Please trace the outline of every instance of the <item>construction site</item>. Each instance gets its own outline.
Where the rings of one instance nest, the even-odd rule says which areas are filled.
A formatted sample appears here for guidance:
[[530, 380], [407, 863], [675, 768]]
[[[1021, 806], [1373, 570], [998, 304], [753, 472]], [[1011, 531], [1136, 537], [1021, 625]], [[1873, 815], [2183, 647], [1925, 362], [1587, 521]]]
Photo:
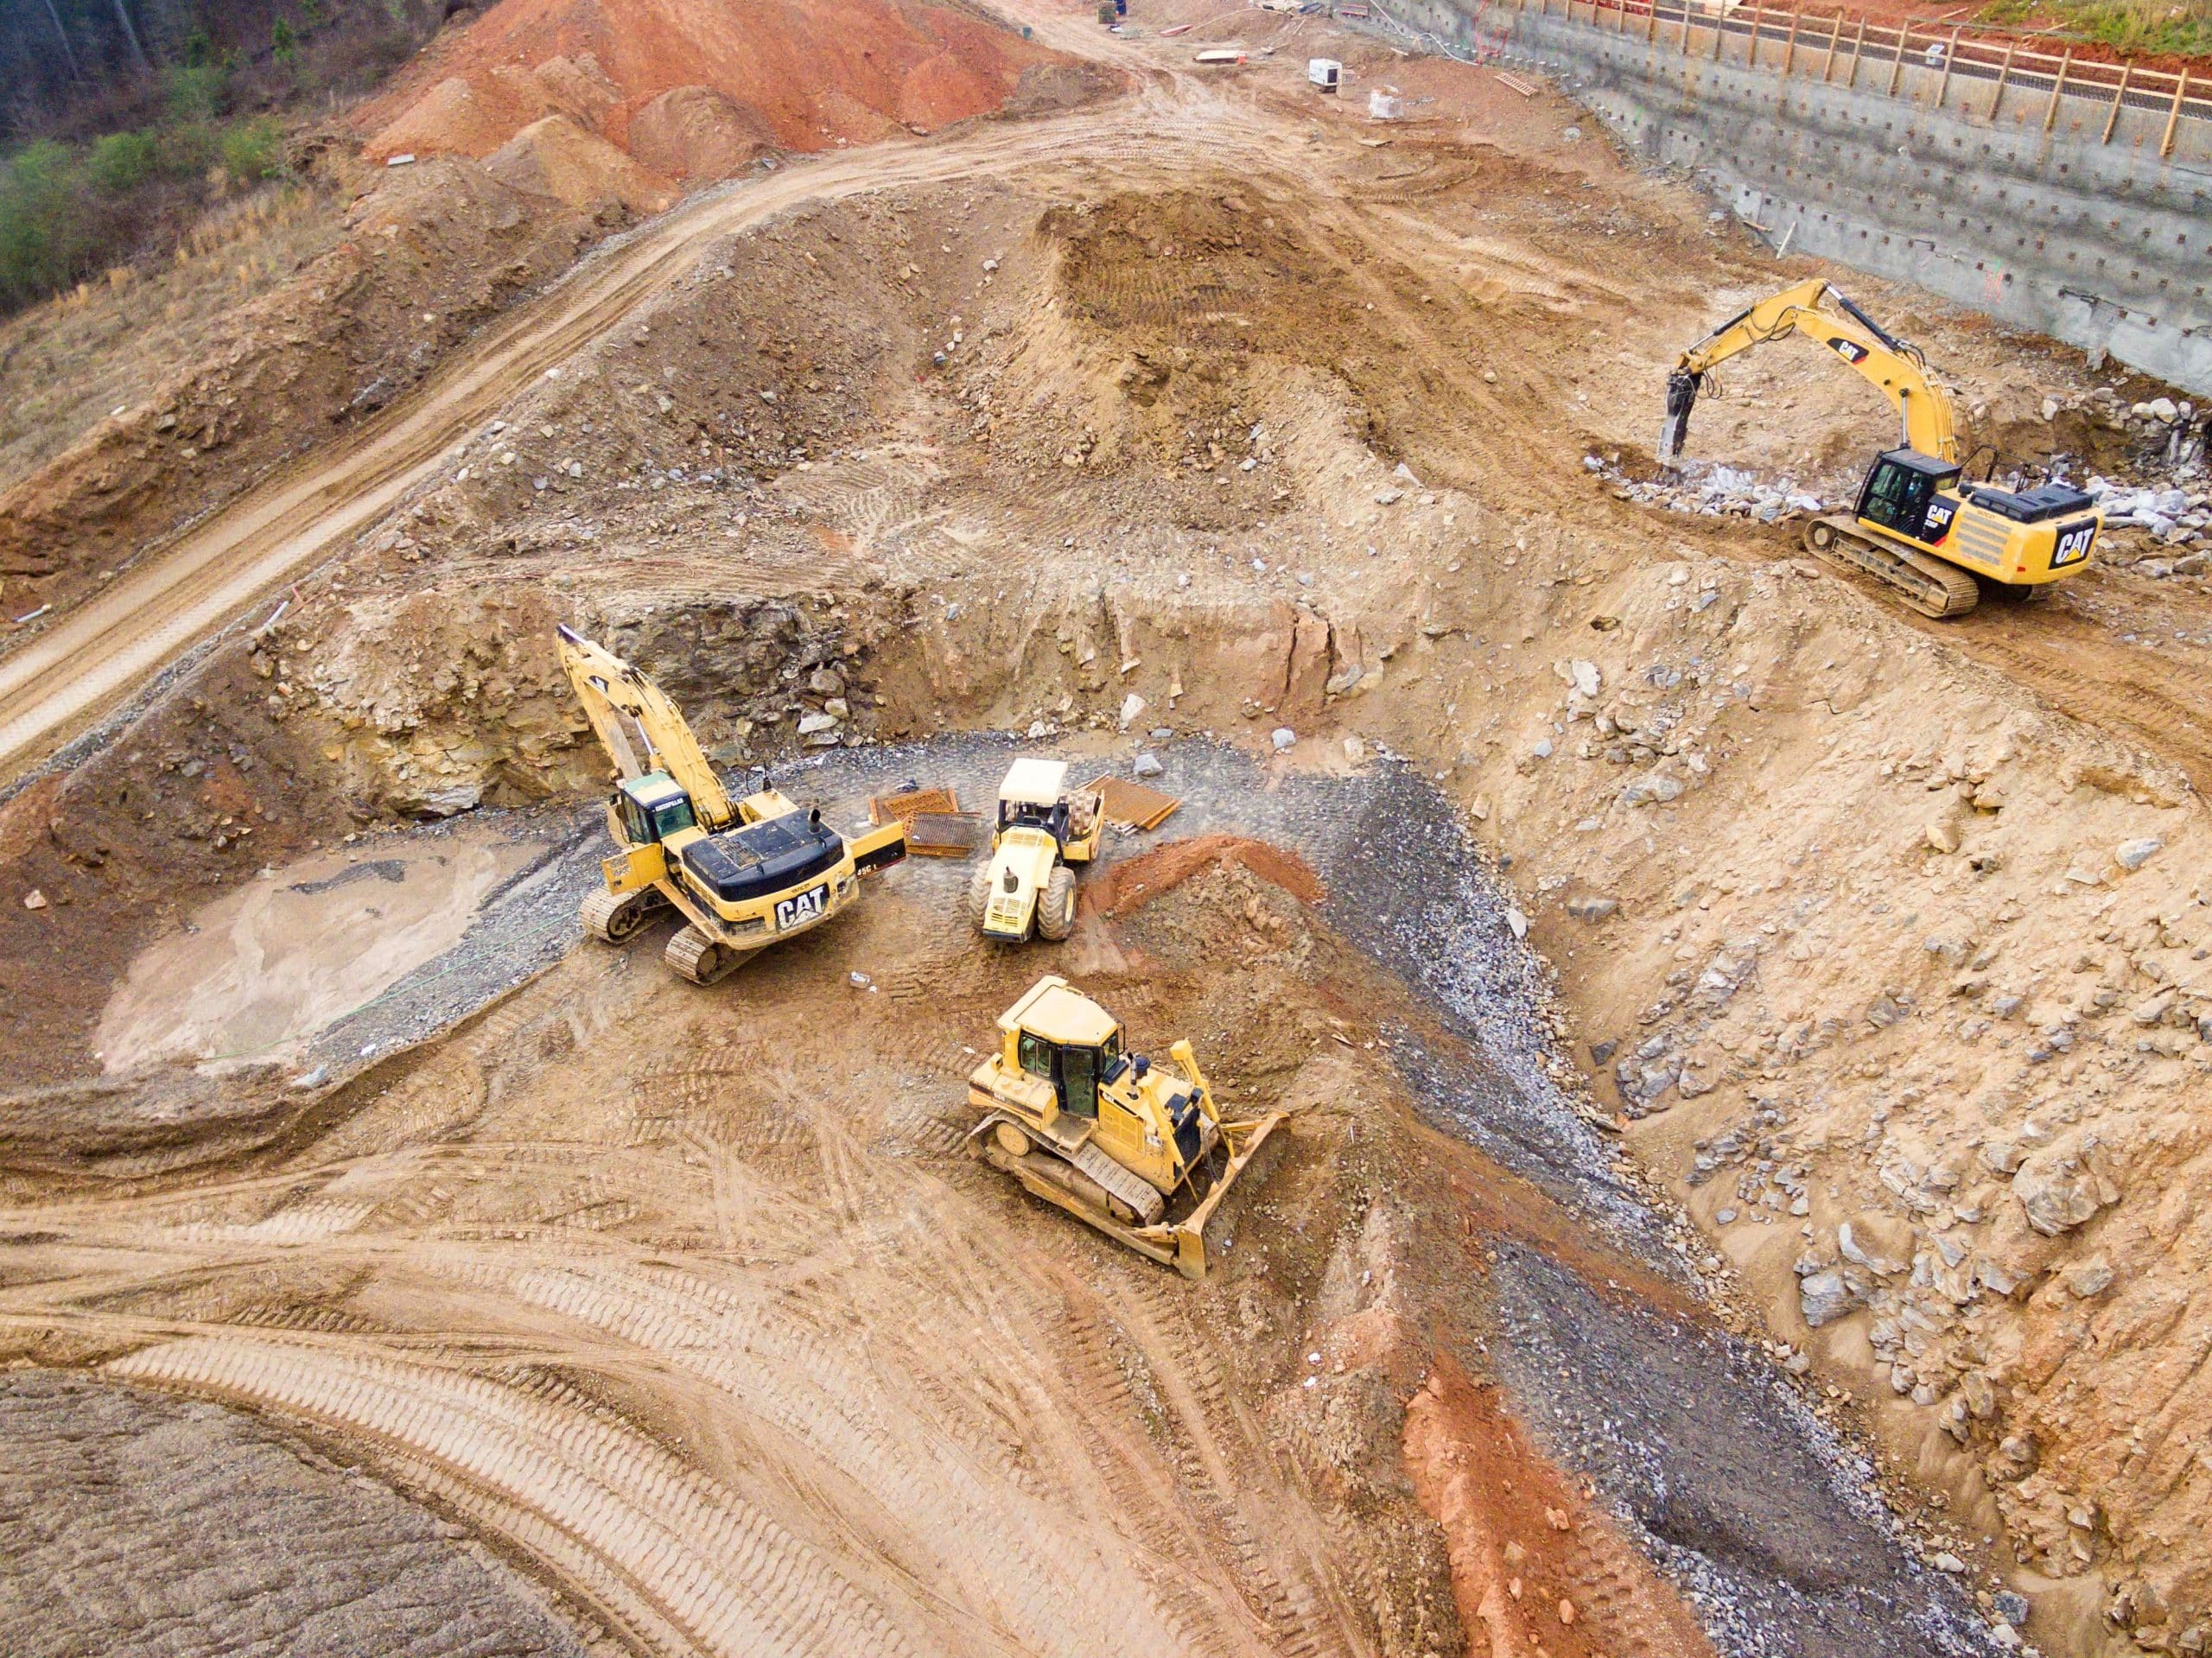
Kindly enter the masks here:
[[[501, 0], [454, 11], [377, 87], [291, 133], [292, 165], [175, 251], [0, 320], [0, 1640], [8, 1655], [1282, 1655], [1286, 1658], [2102, 1658], [2212, 1648], [2212, 490], [2197, 340], [2212, 118], [2185, 67], [2079, 62], [1914, 33], [1714, 5], [1305, 6], [1061, 0]], [[1866, 154], [1974, 172], [1930, 121], [2012, 133], [2037, 156], [1980, 175], [2026, 219], [2044, 166], [2120, 265], [2093, 306], [2055, 218], [2007, 267], [1980, 243], [1856, 260], [1822, 175], [1867, 97], [1902, 112]], [[1714, 179], [1637, 124], [1726, 95], [1761, 109]], [[1793, 105], [1827, 137], [1758, 149]]]

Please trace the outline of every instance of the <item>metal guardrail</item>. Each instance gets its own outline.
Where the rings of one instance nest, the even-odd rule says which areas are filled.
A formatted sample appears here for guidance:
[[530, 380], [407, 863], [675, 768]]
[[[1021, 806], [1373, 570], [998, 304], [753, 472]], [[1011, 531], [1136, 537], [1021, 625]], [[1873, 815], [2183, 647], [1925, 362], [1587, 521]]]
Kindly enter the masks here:
[[2124, 108], [2166, 117], [2158, 153], [2171, 156], [2181, 120], [2212, 121], [2212, 82], [2191, 73], [2149, 69], [2136, 63], [2050, 54], [2022, 46], [2020, 37], [1967, 32], [1964, 24], [1934, 29], [1875, 24], [1863, 14], [1789, 12], [1719, 0], [1502, 0], [1516, 14], [1530, 10], [1602, 29], [1688, 59], [1702, 57], [1855, 89], [1873, 89], [1900, 97], [1910, 69], [1916, 84], [1931, 73], [1938, 80], [1931, 108], [1949, 107], [1955, 84], [1989, 87], [1989, 108], [1972, 111], [1987, 122], [2024, 107], [2008, 105], [2008, 97], [2042, 100], [2041, 126], [2051, 131], [2068, 100], [2098, 125], [2101, 143], [2111, 143]]

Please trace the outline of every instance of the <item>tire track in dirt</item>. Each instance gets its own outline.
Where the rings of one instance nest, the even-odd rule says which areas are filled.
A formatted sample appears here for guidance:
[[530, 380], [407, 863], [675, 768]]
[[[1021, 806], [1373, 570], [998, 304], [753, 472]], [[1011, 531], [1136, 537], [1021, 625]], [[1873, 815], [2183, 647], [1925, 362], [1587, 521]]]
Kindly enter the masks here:
[[428, 1471], [440, 1493], [505, 1509], [503, 1530], [568, 1577], [591, 1585], [624, 1623], [662, 1650], [906, 1656], [915, 1650], [875, 1604], [768, 1515], [636, 1435], [480, 1378], [386, 1359], [316, 1352], [242, 1339], [211, 1338], [149, 1348], [110, 1364], [111, 1374], [241, 1400], [388, 1442], [400, 1464]]
[[[875, 1367], [831, 1350], [828, 1337], [770, 1298], [742, 1293], [683, 1271], [594, 1265], [517, 1271], [488, 1264], [465, 1271], [478, 1286], [537, 1305], [658, 1356], [720, 1388], [733, 1406], [820, 1457], [895, 1515], [931, 1515], [944, 1547], [940, 1567], [963, 1603], [988, 1606], [1026, 1653], [1156, 1649], [1174, 1634], [1065, 1515], [1045, 1504], [1014, 1501], [998, 1481], [979, 1475], [893, 1404], [897, 1388], [855, 1386]], [[964, 1333], [939, 1329], [935, 1337], [975, 1352], [982, 1344], [957, 1340]]]
[[2031, 638], [2008, 638], [1994, 630], [1962, 630], [1947, 636], [1968, 657], [1997, 670], [2058, 710], [2086, 725], [2146, 748], [2180, 766], [2200, 795], [2212, 795], [2212, 720], [2201, 696], [2179, 696], [2140, 671], [2155, 666], [2171, 677], [2167, 683], [2179, 688], [2191, 682], [2155, 658], [2074, 628], [2065, 627]]

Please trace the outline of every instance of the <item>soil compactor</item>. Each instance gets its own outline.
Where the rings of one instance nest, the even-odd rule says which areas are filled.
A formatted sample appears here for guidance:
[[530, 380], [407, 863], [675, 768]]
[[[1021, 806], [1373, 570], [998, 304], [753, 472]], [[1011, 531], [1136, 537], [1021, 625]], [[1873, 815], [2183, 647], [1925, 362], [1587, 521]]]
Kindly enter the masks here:
[[1104, 827], [1103, 796], [1096, 791], [1069, 792], [1066, 762], [1023, 757], [1014, 761], [1001, 783], [990, 856], [971, 880], [968, 905], [970, 919], [985, 937], [1018, 943], [1036, 936], [1054, 943], [1070, 937], [1076, 918], [1076, 873], [1071, 866], [1090, 862], [1097, 854]]
[[1054, 975], [1042, 978], [998, 1020], [1001, 1046], [969, 1077], [969, 1103], [983, 1115], [966, 1140], [971, 1153], [1019, 1180], [1030, 1192], [1066, 1210], [1141, 1254], [1197, 1280], [1207, 1270], [1205, 1229], [1283, 1118], [1280, 1112], [1243, 1121], [1224, 1119], [1187, 1039], [1173, 1045], [1173, 1073], [1126, 1051], [1121, 1026], [1108, 1011]]
[[584, 899], [581, 919], [588, 934], [611, 943], [626, 940], [664, 906], [673, 905], [687, 921], [664, 947], [664, 961], [678, 975], [702, 985], [717, 982], [760, 950], [795, 936], [842, 912], [858, 896], [861, 881], [906, 856], [904, 825], [896, 822], [849, 839], [823, 823], [818, 809], [806, 810], [769, 786], [733, 803], [680, 712], [652, 681], [632, 665], [564, 626], [557, 629], [563, 664], [619, 776], [607, 810], [609, 829], [620, 852], [602, 862], [604, 888]]
[[[1963, 481], [1953, 410], [1948, 393], [1929, 378], [1922, 353], [1892, 335], [1823, 279], [1813, 278], [1770, 297], [1717, 329], [1681, 355], [1670, 378], [1657, 458], [1669, 463], [1680, 451], [1692, 407], [1719, 364], [1753, 346], [1797, 334], [1830, 350], [1885, 394], [1899, 414], [1900, 447], [1878, 453], [1860, 486], [1854, 511], [1811, 518], [1802, 530], [1806, 547], [1825, 561], [1872, 575], [1923, 613], [1940, 619], [1964, 614], [1979, 602], [1982, 580], [2023, 591], [2071, 575], [2086, 568], [2102, 519], [2090, 495], [2062, 483], [2048, 482], [2018, 493]], [[1823, 297], [1833, 297], [1840, 310], [1822, 308]]]

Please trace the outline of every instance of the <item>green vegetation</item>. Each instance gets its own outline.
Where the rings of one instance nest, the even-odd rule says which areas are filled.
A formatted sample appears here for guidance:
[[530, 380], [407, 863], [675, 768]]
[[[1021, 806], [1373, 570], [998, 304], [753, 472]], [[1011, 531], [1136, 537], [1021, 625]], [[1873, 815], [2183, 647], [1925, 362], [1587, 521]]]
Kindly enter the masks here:
[[120, 196], [139, 187], [154, 175], [159, 167], [159, 152], [155, 135], [147, 130], [112, 133], [94, 141], [86, 159], [86, 170], [92, 183], [105, 196]]
[[314, 100], [320, 106], [377, 84], [442, 19], [443, 7], [420, 0], [39, 0], [35, 7], [9, 7], [0, 34], [0, 313], [38, 302], [109, 267], [168, 252], [214, 200], [286, 175], [286, 109]]
[[207, 105], [195, 86], [188, 97], [170, 100], [180, 117], [156, 128], [108, 134], [82, 146], [42, 138], [18, 149], [0, 168], [0, 303], [12, 308], [61, 290], [116, 259], [118, 237], [130, 237], [135, 220], [164, 206], [162, 197], [194, 206], [215, 189], [253, 185], [285, 175], [284, 124], [272, 114], [244, 116], [220, 122], [200, 117]]
[[2056, 23], [2067, 34], [2129, 52], [2212, 55], [2212, 0], [1997, 0], [1981, 11], [1981, 20], [1997, 24]]

